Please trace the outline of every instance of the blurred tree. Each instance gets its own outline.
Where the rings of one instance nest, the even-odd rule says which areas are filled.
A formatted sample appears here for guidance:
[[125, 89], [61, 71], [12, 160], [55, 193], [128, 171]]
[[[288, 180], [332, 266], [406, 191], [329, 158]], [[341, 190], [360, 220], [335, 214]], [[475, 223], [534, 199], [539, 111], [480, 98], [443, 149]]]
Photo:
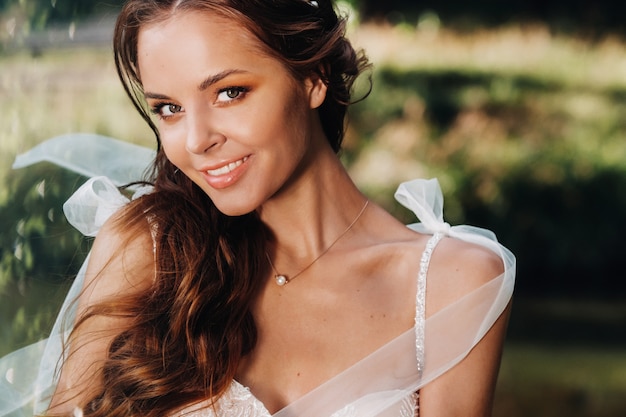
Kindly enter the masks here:
[[0, 0], [0, 13], [9, 11], [26, 17], [32, 29], [42, 29], [49, 24], [79, 20], [95, 14], [109, 12], [117, 10], [124, 2], [124, 0], [107, 0], [106, 2], [96, 1], [74, 0]]
[[[461, 27], [481, 25], [497, 25], [520, 21], [539, 21], [544, 22], [554, 29], [569, 32], [579, 32], [595, 35], [616, 31], [626, 35], [626, 23], [622, 16], [626, 16], [626, 2], [611, 0], [511, 0], [504, 2], [496, 0], [477, 0], [470, 2], [459, 0], [421, 0], [417, 3], [413, 0], [387, 0], [383, 2], [375, 0], [341, 0], [358, 9], [365, 20], [378, 19], [415, 21], [423, 12], [435, 11], [446, 24]], [[124, 0], [91, 1], [81, 0], [0, 0], [0, 13], [10, 10], [17, 11], [27, 18], [32, 28], [42, 30], [47, 24], [79, 20], [98, 13], [115, 11], [123, 4]]]
[[611, 0], [511, 0], [504, 2], [496, 0], [475, 0], [471, 2], [460, 0], [421, 0], [417, 2], [410, 0], [387, 0], [383, 2], [374, 0], [357, 0], [360, 11], [364, 20], [381, 19], [405, 19], [409, 21], [415, 20], [426, 11], [435, 11], [446, 24], [460, 27], [480, 25], [498, 25], [521, 21], [544, 22], [553, 29], [566, 32], [599, 35], [609, 32], [618, 32], [626, 35], [626, 26], [624, 16], [626, 16], [626, 2]]
[[81, 248], [86, 242], [82, 235], [69, 225], [62, 211], [62, 204], [85, 179], [79, 175], [46, 163], [42, 163], [22, 170], [10, 171], [3, 186], [11, 198], [0, 203], [0, 217], [4, 231], [0, 235], [0, 293], [8, 285], [16, 281], [27, 286], [32, 279], [44, 282], [56, 279], [62, 281], [75, 274], [87, 251], [86, 247]]

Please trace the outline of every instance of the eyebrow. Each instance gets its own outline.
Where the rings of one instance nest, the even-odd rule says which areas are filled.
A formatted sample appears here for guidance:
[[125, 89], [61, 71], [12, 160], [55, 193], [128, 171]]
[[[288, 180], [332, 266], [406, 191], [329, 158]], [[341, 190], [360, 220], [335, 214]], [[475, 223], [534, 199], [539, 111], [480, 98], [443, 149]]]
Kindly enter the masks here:
[[[243, 74], [248, 72], [244, 70], [234, 69], [229, 69], [220, 72], [216, 74], [209, 76], [201, 82], [198, 86], [198, 91], [203, 91], [209, 88], [209, 87], [233, 74]], [[171, 98], [167, 96], [162, 94], [157, 93], [145, 92], [143, 96], [147, 99], [154, 99], [167, 100]]]
[[144, 98], [147, 99], [167, 100], [171, 99], [167, 96], [162, 94], [148, 92], [144, 92]]
[[198, 89], [200, 92], [205, 90], [214, 84], [233, 74], [240, 74], [247, 73], [247, 71], [236, 69], [228, 69], [214, 75], [207, 77], [204, 81], [199, 84]]

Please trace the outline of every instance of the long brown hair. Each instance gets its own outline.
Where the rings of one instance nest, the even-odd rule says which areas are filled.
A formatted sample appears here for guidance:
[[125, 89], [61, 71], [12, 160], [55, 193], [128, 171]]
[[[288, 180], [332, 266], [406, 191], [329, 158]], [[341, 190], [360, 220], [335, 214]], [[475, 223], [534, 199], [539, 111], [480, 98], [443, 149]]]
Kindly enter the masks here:
[[203, 191], [175, 168], [167, 159], [161, 147], [158, 131], [144, 102], [141, 80], [137, 65], [137, 41], [139, 32], [145, 25], [162, 21], [181, 11], [212, 13], [229, 19], [255, 35], [264, 50], [282, 62], [296, 80], [318, 73], [328, 87], [327, 98], [318, 110], [324, 131], [331, 147], [338, 153], [343, 138], [346, 109], [350, 102], [353, 82], [368, 64], [364, 55], [355, 51], [345, 37], [345, 18], [338, 17], [330, 0], [309, 1], [305, 0], [130, 0], [119, 14], [114, 35], [115, 62], [125, 90], [142, 116], [155, 132], [157, 143], [157, 154], [150, 180], [154, 185], [154, 192], [136, 200], [127, 207], [117, 223], [126, 235], [150, 224], [155, 244], [156, 280], [148, 292], [130, 295], [126, 299], [95, 306], [77, 322], [77, 329], [93, 316], [102, 314], [127, 317], [130, 322], [111, 343], [102, 373], [101, 390], [83, 406], [84, 416], [164, 416], [194, 402], [219, 398], [229, 387], [242, 357], [254, 348], [257, 331], [249, 308], [267, 268], [265, 249], [268, 232], [255, 213], [234, 217], [223, 215]]

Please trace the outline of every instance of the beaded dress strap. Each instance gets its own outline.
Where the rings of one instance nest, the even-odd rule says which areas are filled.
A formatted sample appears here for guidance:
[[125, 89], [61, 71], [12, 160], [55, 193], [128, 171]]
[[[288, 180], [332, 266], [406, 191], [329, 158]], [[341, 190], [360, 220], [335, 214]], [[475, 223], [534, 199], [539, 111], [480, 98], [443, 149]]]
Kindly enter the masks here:
[[445, 235], [443, 232], [437, 232], [429, 239], [423, 252], [421, 257], [417, 283], [416, 302], [415, 329], [416, 357], [419, 374], [423, 372], [424, 355], [424, 343], [425, 321], [425, 307], [426, 285], [426, 279], [432, 253], [439, 242]]

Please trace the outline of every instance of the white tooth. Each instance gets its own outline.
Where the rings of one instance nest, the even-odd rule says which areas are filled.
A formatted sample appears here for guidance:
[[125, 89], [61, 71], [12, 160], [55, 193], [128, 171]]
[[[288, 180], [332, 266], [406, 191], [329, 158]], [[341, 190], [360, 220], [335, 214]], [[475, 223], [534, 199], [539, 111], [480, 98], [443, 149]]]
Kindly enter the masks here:
[[230, 172], [241, 165], [244, 162], [249, 158], [245, 157], [241, 160], [237, 160], [239, 161], [232, 162], [222, 167], [218, 168], [214, 170], [207, 170], [208, 175], [217, 176], [226, 174]]

